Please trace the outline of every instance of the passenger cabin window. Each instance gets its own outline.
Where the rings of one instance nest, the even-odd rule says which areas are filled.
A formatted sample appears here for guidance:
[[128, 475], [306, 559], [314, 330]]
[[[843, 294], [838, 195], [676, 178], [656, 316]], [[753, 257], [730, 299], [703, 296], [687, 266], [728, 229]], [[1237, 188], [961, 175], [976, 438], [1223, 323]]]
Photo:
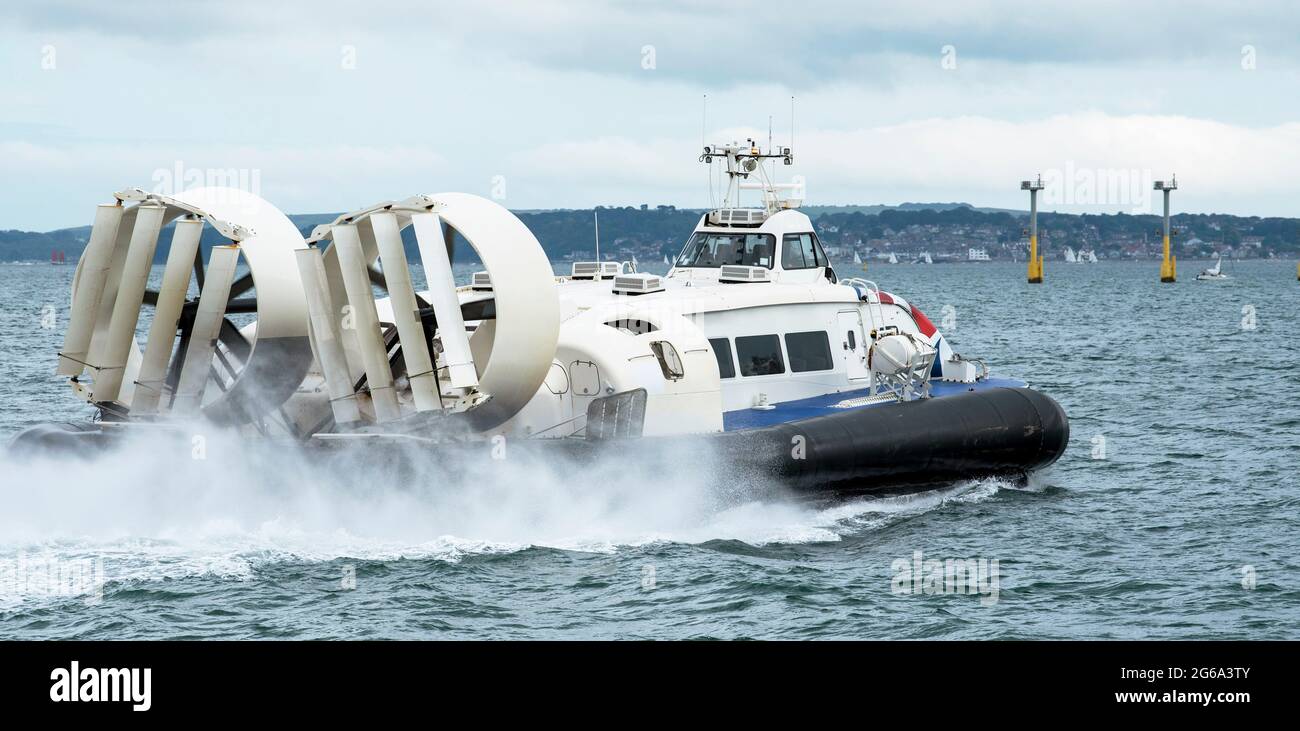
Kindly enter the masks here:
[[814, 234], [809, 233], [786, 234], [783, 239], [782, 250], [782, 268], [788, 270], [806, 269], [829, 266], [829, 262]]
[[717, 360], [720, 378], [726, 379], [735, 377], [735, 369], [729, 340], [726, 338], [717, 338], [708, 340]]
[[666, 341], [653, 341], [650, 346], [658, 361], [665, 379], [672, 381], [678, 380], [684, 377], [684, 366], [674, 346]]
[[756, 234], [696, 232], [685, 247], [675, 263], [680, 267], [705, 267], [716, 268], [726, 265], [740, 265], [772, 268], [775, 240], [771, 234]]
[[785, 369], [778, 336], [774, 335], [747, 336], [735, 338], [736, 350], [742, 376], [756, 376], [785, 373]]
[[793, 372], [824, 371], [832, 370], [834, 366], [832, 361], [828, 335], [825, 331], [810, 331], [808, 332], [789, 333], [785, 335], [786, 348], [790, 362], [790, 367]]

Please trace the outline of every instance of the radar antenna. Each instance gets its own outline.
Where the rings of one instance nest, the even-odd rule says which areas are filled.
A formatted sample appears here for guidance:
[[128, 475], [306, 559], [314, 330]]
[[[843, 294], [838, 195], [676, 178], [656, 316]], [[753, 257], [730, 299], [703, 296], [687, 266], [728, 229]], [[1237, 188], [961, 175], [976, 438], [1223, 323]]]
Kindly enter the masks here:
[[[712, 165], [716, 157], [724, 162], [724, 171], [728, 177], [726, 191], [720, 208], [730, 208], [738, 203], [740, 188], [764, 190], [765, 205], [770, 209], [777, 207], [775, 192], [780, 187], [797, 187], [792, 185], [778, 186], [769, 181], [762, 162], [780, 159], [786, 165], [793, 165], [792, 148], [786, 147], [764, 151], [754, 139], [748, 137], [744, 144], [733, 142], [729, 144], [704, 146], [699, 161]], [[742, 183], [756, 172], [764, 181], [758, 184]]]

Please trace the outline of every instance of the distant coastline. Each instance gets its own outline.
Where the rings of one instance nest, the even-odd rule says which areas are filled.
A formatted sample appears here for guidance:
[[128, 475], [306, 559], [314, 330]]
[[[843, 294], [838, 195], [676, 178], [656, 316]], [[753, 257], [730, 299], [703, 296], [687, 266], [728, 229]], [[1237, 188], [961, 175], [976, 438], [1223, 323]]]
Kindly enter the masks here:
[[[938, 261], [964, 261], [969, 248], [984, 249], [993, 261], [1024, 260], [1026, 212], [976, 208], [963, 203], [906, 203], [898, 205], [810, 206], [801, 209], [812, 218], [822, 242], [833, 257], [852, 259], [855, 254], [867, 261], [895, 254], [900, 261], [909, 261], [927, 251]], [[1214, 258], [1218, 253], [1232, 259], [1294, 258], [1300, 255], [1300, 219], [1248, 217], [1219, 214], [1178, 214], [1173, 216], [1176, 255], [1185, 260]], [[1049, 260], [1059, 258], [1066, 248], [1094, 251], [1100, 260], [1147, 260], [1160, 256], [1159, 217], [1155, 215], [1039, 213], [1040, 241]], [[656, 261], [676, 255], [703, 210], [644, 205], [600, 208], [602, 253], [608, 258]], [[516, 214], [535, 234], [553, 261], [594, 257], [593, 209], [516, 210]], [[89, 225], [46, 232], [0, 230], [0, 262], [49, 262], [52, 252], [63, 251], [71, 264], [79, 257], [90, 231]], [[337, 214], [297, 214], [289, 217], [306, 236], [317, 225], [333, 220]], [[205, 249], [223, 242], [214, 230], [207, 229], [202, 243]], [[473, 252], [464, 246], [464, 261], [473, 261]], [[166, 253], [161, 246], [156, 260], [161, 262]], [[407, 245], [415, 253], [413, 238]]]

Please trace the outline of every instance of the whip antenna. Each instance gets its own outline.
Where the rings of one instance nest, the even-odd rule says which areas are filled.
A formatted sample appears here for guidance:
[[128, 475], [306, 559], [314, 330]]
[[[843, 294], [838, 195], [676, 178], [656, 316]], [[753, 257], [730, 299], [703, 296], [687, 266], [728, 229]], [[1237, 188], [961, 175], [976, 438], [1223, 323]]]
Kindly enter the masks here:
[[791, 143], [791, 153], [793, 153], [795, 146], [795, 98], [792, 94], [791, 99], [790, 125]]
[[707, 144], [707, 94], [703, 94], [702, 111], [701, 143], [702, 148]]

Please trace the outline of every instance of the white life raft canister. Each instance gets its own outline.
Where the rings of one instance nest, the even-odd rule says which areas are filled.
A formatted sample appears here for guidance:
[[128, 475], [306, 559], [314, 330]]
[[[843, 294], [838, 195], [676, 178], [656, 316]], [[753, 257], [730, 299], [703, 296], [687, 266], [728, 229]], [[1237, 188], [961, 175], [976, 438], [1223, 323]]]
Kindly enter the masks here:
[[918, 344], [911, 338], [902, 334], [892, 334], [883, 336], [874, 342], [868, 351], [867, 365], [870, 370], [878, 374], [887, 375], [899, 375], [908, 370], [921, 354]]

